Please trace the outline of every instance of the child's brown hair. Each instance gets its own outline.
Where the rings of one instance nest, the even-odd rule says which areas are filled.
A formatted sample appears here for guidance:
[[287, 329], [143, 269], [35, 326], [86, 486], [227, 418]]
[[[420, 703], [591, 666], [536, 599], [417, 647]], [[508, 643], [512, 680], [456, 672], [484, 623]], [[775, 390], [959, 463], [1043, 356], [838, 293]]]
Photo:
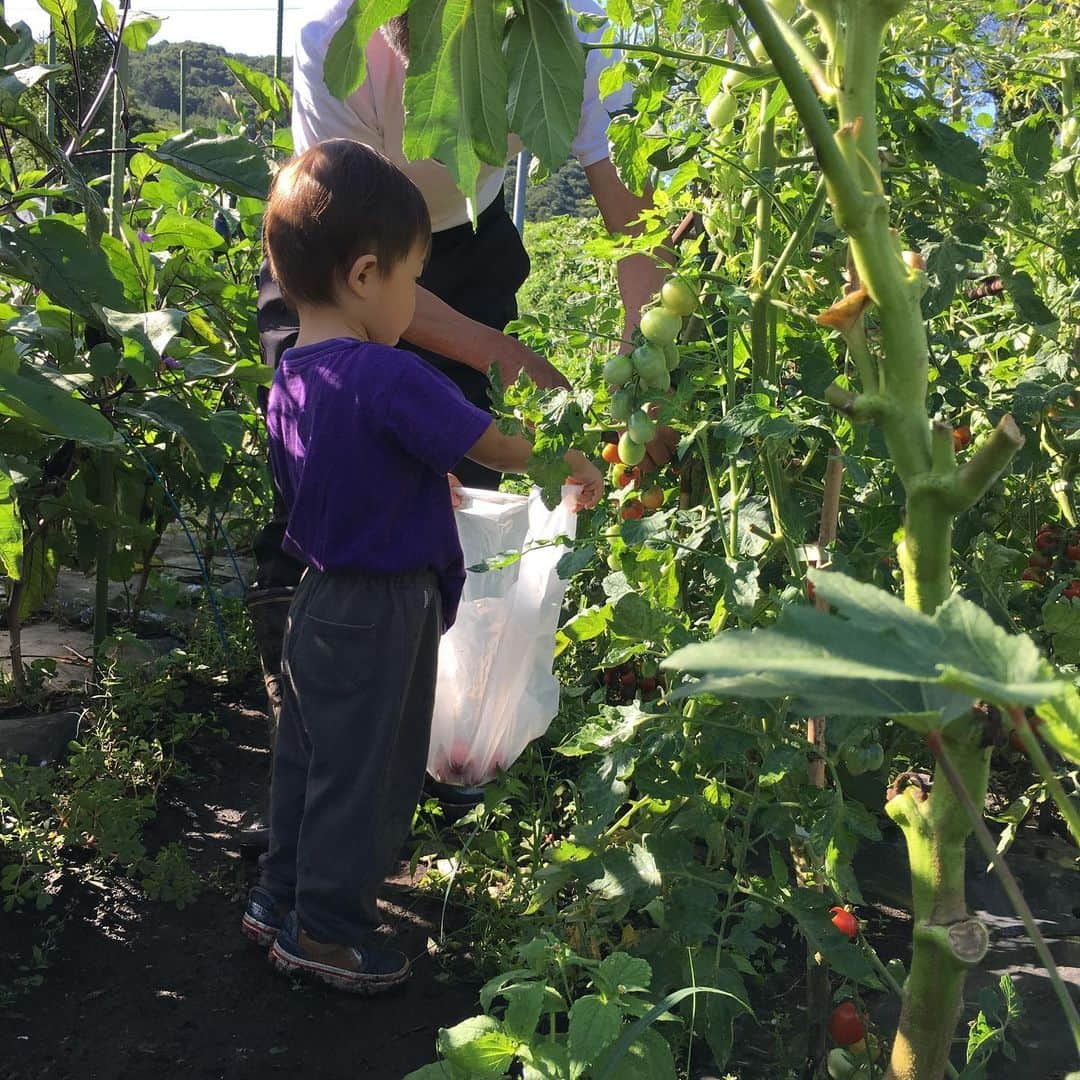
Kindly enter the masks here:
[[431, 232], [429, 211], [419, 189], [390, 161], [375, 150], [349, 139], [335, 139], [317, 144], [285, 165], [274, 178], [263, 222], [263, 244], [272, 274], [288, 303], [333, 303], [335, 288], [361, 254], [375, 254], [379, 273], [384, 274], [409, 255], [416, 245], [429, 243]]

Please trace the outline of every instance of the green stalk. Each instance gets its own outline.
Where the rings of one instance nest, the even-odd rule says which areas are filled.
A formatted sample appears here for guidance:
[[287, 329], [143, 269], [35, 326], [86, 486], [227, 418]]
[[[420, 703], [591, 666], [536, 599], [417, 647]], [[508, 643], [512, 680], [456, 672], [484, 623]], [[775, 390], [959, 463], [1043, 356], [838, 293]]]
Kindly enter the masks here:
[[1041, 776], [1075, 840], [1080, 846], [1080, 814], [1074, 801], [1068, 797], [1053, 771], [1047, 758], [1022, 709], [1013, 708], [1009, 710], [1010, 719], [1028, 754]]
[[[760, 179], [757, 201], [751, 272], [752, 288], [759, 289], [766, 272], [765, 268], [769, 258], [772, 220], [773, 180], [776, 156], [774, 120], [766, 120], [772, 90], [763, 88], [760, 95], [760, 126], [757, 153], [757, 162]], [[753, 302], [751, 310], [751, 346], [753, 386], [757, 391], [763, 382], [773, 383], [775, 379], [773, 355], [769, 347], [768, 316], [768, 295], [759, 291]]]
[[[812, 5], [830, 48], [828, 71], [835, 87], [840, 129], [834, 133], [813, 89], [764, 0], [739, 0], [789, 93], [821, 165], [836, 220], [848, 235], [858, 280], [877, 310], [881, 356], [877, 371], [858, 329], [848, 328], [865, 393], [861, 399], [840, 391], [830, 397], [857, 418], [864, 416], [878, 422], [907, 495], [905, 537], [899, 553], [905, 581], [905, 602], [919, 610], [931, 614], [951, 592], [951, 520], [978, 488], [984, 490], [1008, 464], [1022, 440], [1009, 418], [962, 471], [957, 469], [949, 429], [941, 425], [933, 432], [926, 412], [928, 348], [920, 304], [925, 282], [921, 271], [909, 268], [890, 229], [877, 152], [876, 84], [880, 50], [886, 24], [903, 6], [903, 0], [816, 0]], [[972, 827], [951, 784], [940, 781], [929, 795], [910, 787], [888, 803], [887, 812], [904, 830], [912, 876], [914, 935], [911, 974], [904, 987], [900, 1023], [886, 1080], [937, 1080], [946, 1072], [953, 1033], [962, 1010], [965, 972], [986, 954], [986, 928], [967, 913], [964, 891], [964, 847]], [[970, 729], [948, 736], [948, 757], [956, 763], [957, 790], [974, 805], [985, 801], [990, 759]]]

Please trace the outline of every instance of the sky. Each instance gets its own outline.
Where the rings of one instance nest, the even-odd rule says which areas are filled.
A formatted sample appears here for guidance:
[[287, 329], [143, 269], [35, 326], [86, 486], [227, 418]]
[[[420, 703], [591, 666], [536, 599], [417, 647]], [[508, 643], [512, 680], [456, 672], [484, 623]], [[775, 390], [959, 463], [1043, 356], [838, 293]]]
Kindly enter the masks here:
[[[222, 0], [218, 5], [211, 0], [164, 0], [159, 5], [152, 0], [134, 0], [131, 9], [145, 11], [161, 18], [164, 24], [155, 41], [198, 41], [220, 45], [231, 51], [251, 55], [271, 55], [275, 50], [277, 7], [275, 0]], [[49, 19], [34, 0], [4, 0], [4, 19], [10, 23], [26, 21], [40, 38], [48, 31]], [[299, 0], [286, 0], [283, 53], [287, 58], [292, 56], [292, 35], [298, 27], [303, 5]]]

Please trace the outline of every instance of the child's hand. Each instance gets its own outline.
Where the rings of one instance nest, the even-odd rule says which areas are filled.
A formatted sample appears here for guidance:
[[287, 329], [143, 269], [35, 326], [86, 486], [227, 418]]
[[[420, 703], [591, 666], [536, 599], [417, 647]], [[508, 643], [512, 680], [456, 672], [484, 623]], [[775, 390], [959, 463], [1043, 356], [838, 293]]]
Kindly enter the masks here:
[[448, 473], [447, 476], [449, 486], [452, 508], [456, 509], [461, 506], [462, 501], [461, 490], [463, 486], [458, 478], [453, 473]]
[[567, 482], [580, 486], [575, 495], [575, 511], [590, 509], [596, 506], [603, 494], [604, 478], [600, 470], [579, 451], [570, 450], [564, 458], [572, 470]]

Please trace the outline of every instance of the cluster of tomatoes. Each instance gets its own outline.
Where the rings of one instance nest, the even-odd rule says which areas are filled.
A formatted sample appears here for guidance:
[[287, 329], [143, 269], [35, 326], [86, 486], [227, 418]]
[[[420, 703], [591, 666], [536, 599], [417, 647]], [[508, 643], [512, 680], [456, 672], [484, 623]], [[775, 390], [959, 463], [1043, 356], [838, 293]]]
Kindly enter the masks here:
[[620, 704], [629, 703], [639, 693], [643, 699], [648, 699], [663, 690], [664, 683], [655, 660], [646, 659], [637, 664], [629, 662], [604, 669], [602, 679], [604, 685], [607, 689], [609, 701]]
[[646, 477], [637, 465], [630, 466], [623, 461], [620, 455], [621, 441], [616, 441], [614, 434], [610, 434], [601, 451], [602, 460], [611, 466], [611, 480], [620, 489], [630, 488], [636, 493], [636, 497], [627, 498], [621, 503], [620, 514], [623, 520], [636, 520], [662, 507], [665, 500], [665, 494], [654, 473]]
[[[1035, 539], [1035, 550], [1028, 559], [1028, 565], [1021, 575], [1021, 580], [1035, 582], [1041, 585], [1048, 584], [1047, 574], [1057, 567], [1070, 575], [1075, 572], [1074, 565], [1080, 561], [1080, 535], [1075, 531], [1063, 531], [1060, 527], [1045, 522], [1040, 528]], [[1069, 579], [1061, 595], [1068, 600], [1080, 598], [1080, 577]]]
[[[828, 1074], [834, 1080], [869, 1080], [872, 1074], [872, 1064], [878, 1057], [880, 1052], [875, 1037], [867, 1032], [864, 1019], [853, 1002], [845, 1000], [833, 1009], [827, 1025], [830, 1036], [837, 1045], [830, 1052], [826, 1061]], [[850, 940], [855, 941], [859, 932], [859, 921], [849, 909], [835, 905], [830, 910], [832, 924]]]

